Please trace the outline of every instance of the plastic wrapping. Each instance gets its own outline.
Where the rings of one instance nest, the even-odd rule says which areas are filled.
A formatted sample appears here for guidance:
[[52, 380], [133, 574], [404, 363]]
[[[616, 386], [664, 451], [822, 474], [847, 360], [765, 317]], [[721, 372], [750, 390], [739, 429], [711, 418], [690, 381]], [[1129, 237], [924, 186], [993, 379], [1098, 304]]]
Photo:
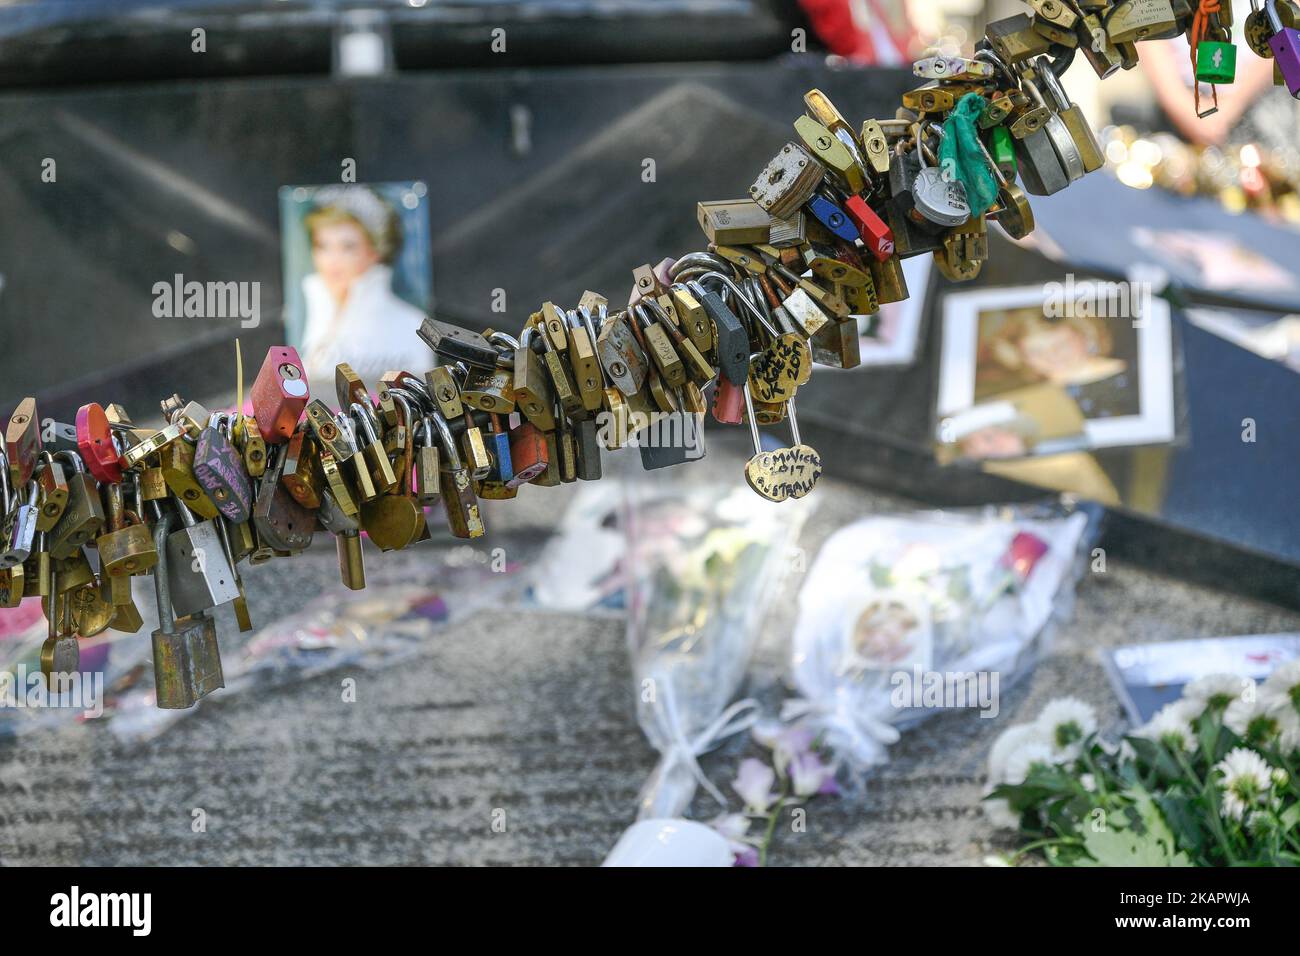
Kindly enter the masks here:
[[699, 785], [725, 806], [726, 801], [700, 769], [696, 758], [757, 721], [758, 707], [754, 700], [732, 701], [747, 673], [760, 621], [791, 564], [792, 549], [809, 507], [807, 498], [777, 506], [758, 500], [744, 484], [679, 486], [670, 482], [632, 485], [626, 515], [630, 582], [627, 632], [635, 682], [638, 722], [662, 757], [642, 789], [638, 802], [638, 819], [683, 816]]
[[662, 756], [638, 799], [638, 819], [682, 817], [699, 786], [725, 803], [696, 760], [728, 737], [751, 727], [758, 715], [755, 701], [733, 701], [745, 677], [757, 636], [758, 624], [793, 560], [793, 544], [812, 506], [811, 498], [774, 504], [761, 500], [743, 483], [723, 478], [705, 464], [680, 477], [670, 470], [644, 475], [628, 470], [623, 479], [584, 487], [574, 500], [541, 561], [531, 588], [536, 603], [555, 609], [587, 611], [593, 609], [625, 610], [639, 724]]
[[976, 707], [985, 716], [996, 717], [998, 692], [1030, 669], [1044, 645], [1053, 615], [1067, 613], [1082, 565], [1080, 553], [1090, 539], [1089, 514], [1062, 508], [1042, 510], [990, 509], [977, 512], [931, 512], [866, 518], [831, 535], [817, 556], [799, 596], [799, 614], [792, 641], [791, 676], [799, 696], [785, 702], [781, 717], [813, 730], [851, 769], [858, 770], [887, 761], [887, 746], [898, 739], [900, 729], [946, 707]]

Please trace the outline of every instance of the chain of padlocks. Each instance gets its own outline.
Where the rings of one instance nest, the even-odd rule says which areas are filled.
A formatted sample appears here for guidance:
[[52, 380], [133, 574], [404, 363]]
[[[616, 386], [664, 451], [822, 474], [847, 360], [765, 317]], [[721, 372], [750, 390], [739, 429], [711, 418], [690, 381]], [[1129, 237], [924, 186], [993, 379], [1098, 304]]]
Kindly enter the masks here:
[[[76, 671], [79, 639], [110, 629], [135, 633], [143, 623], [132, 597], [131, 576], [153, 574], [160, 625], [152, 636], [158, 706], [185, 708], [224, 683], [211, 609], [232, 601], [242, 630], [251, 628], [238, 565], [301, 552], [319, 527], [335, 534], [344, 586], [365, 587], [361, 532], [384, 552], [428, 538], [425, 508], [441, 502], [453, 536], [471, 538], [484, 534], [478, 500], [513, 498], [522, 484], [549, 485], [601, 477], [601, 452], [636, 440], [646, 469], [700, 458], [699, 422], [709, 405], [716, 421], [751, 428], [755, 453], [744, 469], [750, 486], [770, 501], [803, 497], [821, 476], [820, 456], [799, 438], [794, 397], [816, 363], [842, 368], [858, 365], [856, 317], [908, 296], [900, 260], [929, 252], [950, 279], [972, 279], [987, 257], [987, 221], [1020, 238], [1034, 229], [1026, 193], [1050, 195], [1103, 164], [1095, 135], [1058, 80], [1080, 50], [1101, 77], [1137, 64], [1134, 42], [1193, 32], [1201, 77], [1228, 83], [1230, 4], [1211, 1], [1194, 10], [1183, 0], [1028, 0], [1034, 11], [994, 23], [972, 57], [930, 56], [913, 67], [925, 84], [905, 94], [896, 118], [851, 126], [819, 90], [808, 93], [792, 140], [762, 169], [745, 200], [700, 203], [699, 218], [709, 250], [634, 271], [631, 305], [617, 310], [591, 291], [571, 310], [546, 302], [516, 338], [497, 330], [481, 334], [429, 318], [419, 332], [442, 363], [424, 375], [389, 371], [372, 391], [346, 364], [337, 366], [334, 408], [312, 393], [294, 348], [272, 347], [250, 389], [252, 414], [214, 412], [176, 396], [162, 402], [164, 428], [137, 428], [121, 406], [82, 405], [73, 424], [42, 423], [32, 397], [21, 402], [6, 427], [0, 605], [13, 607], [26, 596], [41, 595], [50, 625], [41, 661], [46, 674]], [[979, 97], [976, 142], [998, 191], [994, 205], [975, 216], [960, 181], [937, 161], [944, 120], [971, 93]], [[1251, 14], [1248, 32], [1257, 51], [1272, 54], [1292, 95], [1300, 93], [1300, 17], [1271, 1]], [[793, 445], [764, 453], [759, 446], [758, 427], [790, 419]], [[674, 441], [645, 441], [648, 429], [679, 425]]]

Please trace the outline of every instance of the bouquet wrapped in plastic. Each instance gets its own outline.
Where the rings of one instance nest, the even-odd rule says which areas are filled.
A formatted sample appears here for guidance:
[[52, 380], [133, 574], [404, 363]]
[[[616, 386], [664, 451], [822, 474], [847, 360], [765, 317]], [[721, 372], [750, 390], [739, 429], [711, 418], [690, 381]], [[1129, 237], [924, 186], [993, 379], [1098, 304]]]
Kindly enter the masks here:
[[763, 506], [744, 485], [654, 486], [643, 484], [632, 487], [625, 519], [629, 584], [628, 637], [637, 697], [637, 720], [661, 758], [639, 795], [638, 819], [683, 816], [699, 785], [725, 806], [726, 800], [700, 769], [697, 759], [735, 733], [749, 729], [758, 718], [758, 705], [752, 700], [733, 701], [749, 668], [759, 624], [790, 565], [793, 545], [807, 512], [806, 502], [790, 502], [780, 507]]
[[975, 512], [928, 512], [866, 518], [831, 535], [817, 556], [799, 596], [799, 614], [793, 638], [791, 676], [799, 696], [786, 702], [781, 717], [811, 730], [849, 766], [858, 770], [887, 761], [887, 746], [898, 739], [900, 727], [945, 708], [973, 707], [989, 718], [997, 715], [999, 689], [1022, 676], [1038, 657], [1054, 614], [1066, 612], [1082, 564], [1080, 557], [1091, 522], [1085, 512], [1055, 507], [1033, 511], [993, 508]]

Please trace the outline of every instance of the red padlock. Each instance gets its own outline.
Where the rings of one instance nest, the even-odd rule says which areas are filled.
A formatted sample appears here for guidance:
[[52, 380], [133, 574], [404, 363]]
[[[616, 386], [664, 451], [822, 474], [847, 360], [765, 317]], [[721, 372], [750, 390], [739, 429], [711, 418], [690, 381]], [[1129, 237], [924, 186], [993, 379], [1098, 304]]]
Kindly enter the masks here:
[[716, 381], [712, 409], [712, 415], [719, 423], [740, 425], [743, 421], [744, 405], [744, 390], [748, 384], [736, 385], [720, 375]]
[[103, 408], [95, 402], [81, 406], [76, 415], [75, 428], [79, 452], [89, 472], [98, 482], [110, 484], [120, 482], [123, 473], [119, 453], [113, 443], [111, 428]]
[[274, 346], [269, 351], [250, 391], [250, 398], [261, 438], [268, 444], [285, 443], [293, 433], [300, 417], [310, 398], [310, 392], [304, 368], [296, 350], [289, 346]]
[[844, 204], [845, 211], [849, 218], [858, 229], [864, 244], [880, 262], [885, 262], [895, 254], [895, 244], [892, 230], [860, 196], [852, 196]]
[[524, 423], [510, 431], [510, 455], [514, 473], [513, 477], [505, 483], [507, 488], [516, 488], [535, 479], [547, 470], [549, 464], [548, 449], [544, 434], [530, 423]]

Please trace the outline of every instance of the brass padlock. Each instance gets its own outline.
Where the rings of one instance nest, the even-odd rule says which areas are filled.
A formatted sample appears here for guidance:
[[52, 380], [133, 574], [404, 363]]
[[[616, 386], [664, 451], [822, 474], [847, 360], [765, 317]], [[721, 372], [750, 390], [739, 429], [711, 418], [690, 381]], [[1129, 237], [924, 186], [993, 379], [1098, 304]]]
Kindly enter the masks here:
[[124, 577], [149, 571], [158, 562], [158, 554], [153, 544], [152, 532], [136, 513], [133, 522], [128, 521], [121, 484], [111, 484], [104, 487], [106, 506], [106, 531], [96, 540], [101, 572], [111, 578]]
[[68, 502], [63, 514], [49, 534], [50, 552], [54, 558], [66, 558], [80, 552], [80, 547], [98, 536], [106, 520], [97, 486], [93, 478], [85, 472], [80, 457], [72, 453], [60, 452], [56, 457], [71, 464], [73, 471], [68, 480]]

